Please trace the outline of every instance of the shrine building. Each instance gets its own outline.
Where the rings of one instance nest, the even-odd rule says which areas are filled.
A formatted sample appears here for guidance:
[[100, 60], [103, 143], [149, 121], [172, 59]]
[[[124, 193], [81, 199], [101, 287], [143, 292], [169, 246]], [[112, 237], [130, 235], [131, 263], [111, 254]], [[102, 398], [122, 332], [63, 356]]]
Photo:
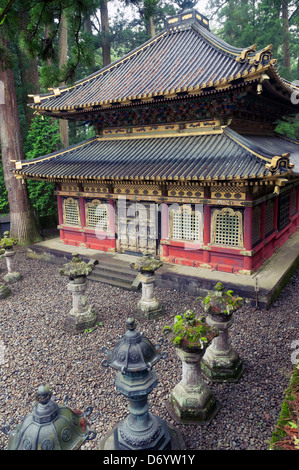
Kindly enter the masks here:
[[165, 262], [251, 275], [297, 230], [299, 219], [299, 143], [274, 132], [280, 118], [297, 115], [299, 107], [299, 88], [282, 78], [277, 71], [276, 59], [272, 57], [271, 44], [260, 51], [255, 44], [243, 49], [229, 45], [210, 31], [208, 19], [194, 10], [189, 10], [168, 19], [164, 30], [122, 58], [72, 85], [51, 89], [47, 94], [35, 96], [30, 106], [37, 114], [90, 124], [96, 129], [95, 137], [46, 156], [16, 162], [14, 172], [17, 178], [55, 182], [58, 208], [60, 237], [64, 244], [91, 248], [107, 252], [142, 253], [147, 250]]

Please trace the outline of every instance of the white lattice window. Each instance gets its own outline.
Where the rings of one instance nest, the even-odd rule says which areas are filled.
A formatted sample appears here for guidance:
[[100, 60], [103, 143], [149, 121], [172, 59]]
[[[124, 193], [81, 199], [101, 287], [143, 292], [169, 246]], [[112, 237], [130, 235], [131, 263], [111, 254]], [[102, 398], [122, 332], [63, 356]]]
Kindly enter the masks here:
[[77, 200], [72, 198], [68, 198], [64, 200], [63, 205], [63, 221], [65, 225], [76, 226], [80, 226], [80, 220], [79, 201]]
[[202, 210], [198, 209], [186, 204], [186, 205], [179, 206], [170, 209], [169, 214], [169, 237], [174, 240], [198, 241], [201, 242], [202, 240]]
[[90, 203], [86, 203], [86, 222], [88, 227], [96, 228], [97, 230], [104, 231], [108, 230], [108, 205], [98, 200], [95, 200]]
[[230, 208], [225, 208], [221, 210], [214, 210], [212, 215], [211, 226], [211, 243], [217, 245], [237, 247], [242, 247], [243, 245], [242, 213], [239, 211], [235, 211]]

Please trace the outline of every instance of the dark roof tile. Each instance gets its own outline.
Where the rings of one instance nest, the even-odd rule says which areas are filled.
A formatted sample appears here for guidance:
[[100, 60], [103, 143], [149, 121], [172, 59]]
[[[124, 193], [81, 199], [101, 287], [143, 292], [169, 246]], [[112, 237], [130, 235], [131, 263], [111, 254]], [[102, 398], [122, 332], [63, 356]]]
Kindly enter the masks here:
[[[147, 179], [151, 180], [162, 179], [172, 180], [177, 179], [219, 179], [251, 177], [270, 174], [265, 164], [269, 163], [275, 154], [272, 150], [267, 150], [266, 141], [260, 143], [241, 136], [229, 128], [225, 128], [223, 134], [197, 135], [185, 135], [180, 137], [124, 138], [94, 138], [85, 142], [40, 158], [22, 161], [22, 169], [13, 171], [25, 177], [41, 177], [47, 179], [63, 179], [67, 178], [90, 179]], [[274, 136], [267, 139], [275, 139], [279, 138]]]

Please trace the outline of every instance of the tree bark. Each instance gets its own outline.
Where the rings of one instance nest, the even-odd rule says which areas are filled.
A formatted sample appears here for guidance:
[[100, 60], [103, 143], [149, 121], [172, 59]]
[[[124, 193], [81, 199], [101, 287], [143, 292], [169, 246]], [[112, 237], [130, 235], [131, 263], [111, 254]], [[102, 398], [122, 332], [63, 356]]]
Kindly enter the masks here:
[[289, 31], [288, 10], [288, 0], [282, 0], [282, 9], [283, 29], [284, 27], [283, 34], [283, 64], [288, 70], [290, 74], [291, 71], [290, 48], [289, 39]]
[[[59, 66], [60, 70], [67, 62], [68, 44], [67, 19], [63, 13], [61, 16], [60, 24], [59, 47]], [[61, 119], [59, 121], [60, 133], [60, 137], [62, 144], [65, 148], [69, 146], [69, 136], [68, 121]]]
[[109, 0], [100, 0], [101, 25], [102, 29], [102, 48], [103, 66], [109, 65], [111, 62], [111, 51], [109, 33], [110, 33], [109, 24], [108, 5], [107, 7], [108, 1]]
[[18, 52], [20, 72], [22, 87], [24, 91], [23, 101], [24, 105], [24, 110], [27, 128], [29, 130], [33, 117], [33, 110], [27, 106], [28, 98], [28, 94], [39, 94], [40, 92], [39, 79], [37, 61], [36, 59], [32, 59], [24, 56], [24, 54], [20, 49]]
[[156, 33], [155, 32], [155, 25], [153, 16], [150, 16], [148, 21], [146, 21], [146, 32], [148, 36], [153, 37], [154, 37]]
[[[23, 101], [24, 105], [24, 110], [27, 127], [27, 131], [29, 129], [33, 118], [33, 110], [27, 106], [28, 100], [28, 94], [40, 94], [39, 76], [38, 71], [37, 59], [26, 56], [24, 52], [18, 47], [18, 54], [22, 87], [24, 91]], [[22, 30], [24, 31], [28, 26], [29, 17], [27, 12], [22, 15]]]
[[[14, 176], [11, 171], [16, 165], [10, 160], [23, 160], [23, 156], [22, 141], [18, 109], [13, 71], [9, 69], [3, 70], [0, 69], [0, 79], [4, 84], [4, 104], [0, 105], [0, 138], [4, 179], [8, 195], [8, 199], [10, 211], [10, 231], [12, 236], [18, 239], [20, 244], [28, 244], [40, 240], [40, 236], [32, 207], [29, 198], [26, 184]], [[2, 43], [8, 46], [6, 41], [2, 39]]]

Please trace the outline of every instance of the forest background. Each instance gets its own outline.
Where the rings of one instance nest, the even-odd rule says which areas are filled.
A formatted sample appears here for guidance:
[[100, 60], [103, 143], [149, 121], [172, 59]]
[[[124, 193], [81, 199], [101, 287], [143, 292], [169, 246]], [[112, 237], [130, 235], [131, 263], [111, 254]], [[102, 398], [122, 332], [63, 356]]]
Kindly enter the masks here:
[[[54, 225], [57, 210], [53, 184], [29, 180], [25, 185], [11, 175], [12, 160], [29, 159], [45, 155], [94, 136], [94, 129], [87, 124], [73, 123], [35, 116], [27, 105], [30, 101], [29, 95], [44, 93], [50, 88], [72, 83], [115, 61], [164, 29], [166, 18], [188, 8], [195, 8], [209, 19], [211, 30], [231, 45], [244, 48], [256, 43], [259, 50], [271, 44], [274, 58], [278, 60], [278, 73], [289, 82], [299, 81], [299, 39], [298, 35], [299, 15], [299, 0], [178, 0], [174, 2], [161, 0], [0, 0], [0, 85], [4, 83], [4, 95], [1, 102], [1, 85], [0, 90], [0, 150], [2, 157], [0, 161], [0, 217], [10, 213], [12, 233], [23, 243], [29, 243], [40, 238], [40, 221], [52, 219]], [[299, 140], [299, 117], [278, 121], [276, 130], [285, 136]]]

